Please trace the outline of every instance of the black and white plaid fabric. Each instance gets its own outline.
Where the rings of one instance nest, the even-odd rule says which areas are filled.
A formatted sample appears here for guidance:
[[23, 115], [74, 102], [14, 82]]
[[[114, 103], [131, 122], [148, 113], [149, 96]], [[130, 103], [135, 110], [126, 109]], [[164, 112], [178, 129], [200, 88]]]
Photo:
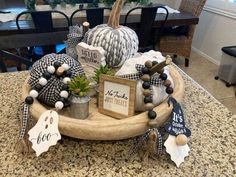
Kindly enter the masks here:
[[65, 42], [67, 46], [66, 51], [66, 53], [70, 56], [75, 59], [77, 59], [77, 54], [76, 47], [79, 42], [81, 42], [83, 36], [83, 32], [81, 31], [83, 31], [81, 26], [76, 25], [74, 26], [70, 26], [69, 30], [69, 34], [67, 35], [67, 39], [68, 38], [66, 42]]
[[22, 124], [20, 132], [19, 139], [23, 139], [25, 135], [28, 122], [29, 116], [29, 105], [25, 103], [23, 106], [23, 116], [21, 122], [22, 120], [21, 126]]
[[[30, 75], [31, 76], [28, 83], [32, 87], [30, 88], [34, 88], [37, 83], [38, 85], [39, 79], [43, 73], [47, 71], [47, 67], [49, 66], [53, 66], [54, 62], [57, 61], [61, 63], [65, 63], [69, 65], [70, 66], [70, 70], [72, 73], [72, 77], [76, 76], [77, 75], [85, 75], [84, 71], [78, 62], [71, 57], [65, 54], [50, 54], [46, 55], [41, 59], [34, 63]], [[54, 74], [49, 80], [48, 78], [48, 83], [40, 91], [38, 96], [37, 99], [46, 105], [54, 107], [56, 101], [58, 101], [60, 97], [59, 93], [60, 94], [63, 83], [63, 77], [58, 78]]]
[[83, 31], [83, 27], [79, 25], [73, 25], [75, 26], [70, 26], [69, 29], [69, 34], [73, 33], [80, 34], [82, 35]]
[[162, 136], [160, 132], [159, 132], [157, 128], [155, 129], [157, 129], [158, 141], [158, 154], [161, 154], [162, 153], [163, 143]]
[[[141, 78], [142, 74], [142, 68], [146, 67], [145, 66], [140, 64], [136, 64], [135, 66], [138, 72], [139, 73], [133, 73], [129, 74], [121, 75], [118, 77], [130, 79], [133, 80], [139, 80]], [[158, 73], [156, 73], [153, 75], [152, 76], [150, 81], [151, 85], [155, 85], [156, 86], [161, 85], [163, 81], [160, 79], [162, 78], [160, 78]]]
[[128, 79], [133, 80], [139, 80], [141, 76], [139, 73], [133, 73], [129, 74], [121, 75], [119, 77]]

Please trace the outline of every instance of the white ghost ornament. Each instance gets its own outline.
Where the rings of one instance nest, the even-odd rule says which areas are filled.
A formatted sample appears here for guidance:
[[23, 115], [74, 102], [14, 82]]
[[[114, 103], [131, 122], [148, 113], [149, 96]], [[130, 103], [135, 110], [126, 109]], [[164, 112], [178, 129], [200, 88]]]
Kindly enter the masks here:
[[190, 150], [189, 146], [187, 144], [183, 145], [177, 145], [176, 140], [176, 136], [170, 135], [169, 135], [167, 139], [164, 144], [164, 145], [166, 148], [166, 152], [171, 155], [171, 160], [175, 162], [175, 163], [178, 168], [183, 161], [184, 163], [184, 158], [189, 155], [188, 153]]
[[32, 143], [32, 147], [35, 151], [37, 156], [38, 156], [42, 153], [48, 151], [49, 147], [55, 145], [56, 145], [57, 141], [61, 139], [61, 136], [59, 131], [58, 128], [59, 117], [57, 112], [50, 110], [46, 111], [40, 116], [40, 117], [38, 121], [34, 127], [28, 132], [29, 136], [29, 141], [33, 142]]

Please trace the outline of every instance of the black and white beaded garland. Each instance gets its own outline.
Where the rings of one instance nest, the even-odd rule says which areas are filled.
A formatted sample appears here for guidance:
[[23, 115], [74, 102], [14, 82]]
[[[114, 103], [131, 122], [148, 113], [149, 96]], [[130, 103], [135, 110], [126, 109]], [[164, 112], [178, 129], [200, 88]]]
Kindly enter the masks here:
[[33, 104], [34, 100], [34, 98], [37, 98], [39, 94], [39, 92], [48, 82], [48, 78], [49, 80], [54, 73], [57, 77], [63, 77], [63, 84], [62, 89], [60, 93], [60, 98], [55, 104], [55, 108], [59, 110], [63, 108], [65, 104], [65, 102], [68, 102], [68, 100], [67, 100], [69, 95], [67, 83], [71, 81], [71, 78], [70, 78], [72, 74], [70, 70], [70, 66], [69, 65], [65, 63], [61, 64], [61, 63], [56, 61], [53, 65], [47, 67], [47, 71], [43, 73], [41, 77], [39, 79], [38, 84], [35, 85], [33, 89], [29, 92], [29, 97], [28, 95], [25, 99], [25, 103], [29, 105]]
[[47, 71], [43, 73], [41, 77], [39, 78], [38, 82], [29, 93], [29, 94], [30, 95], [25, 98], [25, 102], [23, 105], [23, 111], [22, 126], [20, 132], [19, 139], [22, 143], [23, 146], [26, 146], [27, 143], [24, 142], [24, 138], [28, 124], [29, 118], [29, 106], [33, 104], [34, 100], [35, 99], [39, 96], [39, 92], [43, 89], [43, 87], [47, 85], [48, 81], [54, 73], [57, 77], [64, 77], [63, 80], [62, 91], [61, 89], [60, 96], [61, 97], [55, 104], [55, 108], [58, 110], [62, 109], [67, 101], [68, 96], [69, 98], [68, 86], [68, 82], [70, 82], [71, 73], [69, 65], [64, 63], [62, 64], [59, 62], [54, 62], [53, 66], [49, 66], [47, 67]]
[[157, 115], [155, 111], [153, 110], [154, 106], [152, 102], [153, 102], [152, 98], [151, 81], [151, 76], [157, 72], [159, 74], [159, 78], [163, 81], [163, 85], [166, 86], [166, 90], [165, 88], [166, 93], [170, 95], [171, 94], [173, 93], [173, 87], [172, 89], [170, 80], [167, 79], [167, 75], [164, 71], [163, 67], [166, 66], [161, 63], [159, 65], [155, 60], [154, 62], [150, 61], [146, 61], [145, 63], [145, 67], [142, 68], [142, 72], [143, 76], [141, 78], [143, 82], [142, 86], [143, 88], [143, 94], [144, 98], [145, 108], [148, 112], [148, 118], [151, 119], [155, 119]]
[[157, 117], [157, 115], [156, 111], [153, 110], [154, 107], [152, 93], [151, 85], [151, 81], [152, 75], [156, 74], [157, 72], [159, 75], [159, 77], [162, 81], [164, 86], [166, 86], [166, 90], [165, 88], [166, 93], [170, 95], [171, 94], [173, 93], [173, 89], [171, 86], [171, 81], [167, 79], [167, 74], [164, 73], [164, 66], [168, 65], [170, 62], [171, 61], [167, 60], [160, 63], [159, 63], [155, 61], [146, 61], [145, 63], [145, 67], [142, 68], [142, 74], [143, 74], [141, 78], [143, 82], [142, 86], [143, 88], [143, 93], [144, 99], [143, 99], [145, 106], [146, 111], [147, 109], [147, 116], [150, 120], [149, 122], [149, 126], [151, 126], [151, 129], [150, 129], [144, 134], [148, 136], [151, 131], [154, 131], [157, 135], [158, 142], [156, 146], [158, 147], [157, 150], [157, 154], [160, 154], [162, 150], [163, 143], [161, 134], [159, 132], [157, 127], [155, 127], [155, 121], [153, 124], [153, 120]]

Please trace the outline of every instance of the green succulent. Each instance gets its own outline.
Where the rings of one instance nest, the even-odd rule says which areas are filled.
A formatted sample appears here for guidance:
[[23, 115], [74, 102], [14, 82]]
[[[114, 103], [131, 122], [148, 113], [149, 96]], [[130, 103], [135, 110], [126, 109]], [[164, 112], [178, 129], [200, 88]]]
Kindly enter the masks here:
[[88, 79], [84, 76], [76, 75], [78, 76], [76, 76], [68, 83], [69, 91], [70, 91], [76, 96], [82, 97], [88, 95], [88, 93], [90, 90], [90, 85], [89, 85], [90, 83]]
[[99, 79], [101, 74], [104, 74], [114, 76], [114, 72], [110, 67], [109, 69], [107, 65], [103, 66], [101, 64], [100, 68], [99, 68], [94, 71], [95, 73], [96, 74], [92, 77], [95, 82], [99, 83]]

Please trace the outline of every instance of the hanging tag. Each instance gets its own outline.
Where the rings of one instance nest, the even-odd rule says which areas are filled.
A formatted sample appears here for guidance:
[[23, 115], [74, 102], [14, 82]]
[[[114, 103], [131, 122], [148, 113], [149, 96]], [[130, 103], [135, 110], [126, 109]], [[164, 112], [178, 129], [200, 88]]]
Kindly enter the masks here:
[[166, 131], [170, 134], [174, 136], [176, 136], [180, 134], [183, 134], [187, 136], [187, 137], [191, 136], [191, 131], [187, 128], [185, 126], [185, 122], [183, 112], [179, 103], [172, 97], [170, 97], [168, 101], [168, 103], [169, 105], [171, 101], [173, 105], [172, 113], [171, 114], [170, 122], [165, 126]]
[[185, 122], [183, 112], [179, 103], [172, 97], [170, 97], [168, 101], [169, 106], [171, 101], [173, 105], [170, 121], [165, 127], [166, 131], [170, 134], [164, 144], [166, 148], [166, 152], [170, 154], [171, 158], [171, 160], [175, 162], [178, 168], [183, 161], [184, 163], [184, 158], [189, 155], [188, 154], [190, 150], [189, 146], [187, 145], [188, 139], [188, 138], [191, 134], [191, 131], [187, 128], [185, 126]]
[[38, 121], [34, 127], [28, 132], [29, 136], [29, 141], [33, 142], [32, 143], [32, 147], [35, 151], [37, 156], [38, 156], [42, 153], [48, 151], [49, 147], [55, 145], [56, 145], [57, 141], [61, 139], [61, 136], [59, 131], [58, 128], [59, 117], [57, 112], [50, 110], [46, 111], [40, 116], [40, 117]]

